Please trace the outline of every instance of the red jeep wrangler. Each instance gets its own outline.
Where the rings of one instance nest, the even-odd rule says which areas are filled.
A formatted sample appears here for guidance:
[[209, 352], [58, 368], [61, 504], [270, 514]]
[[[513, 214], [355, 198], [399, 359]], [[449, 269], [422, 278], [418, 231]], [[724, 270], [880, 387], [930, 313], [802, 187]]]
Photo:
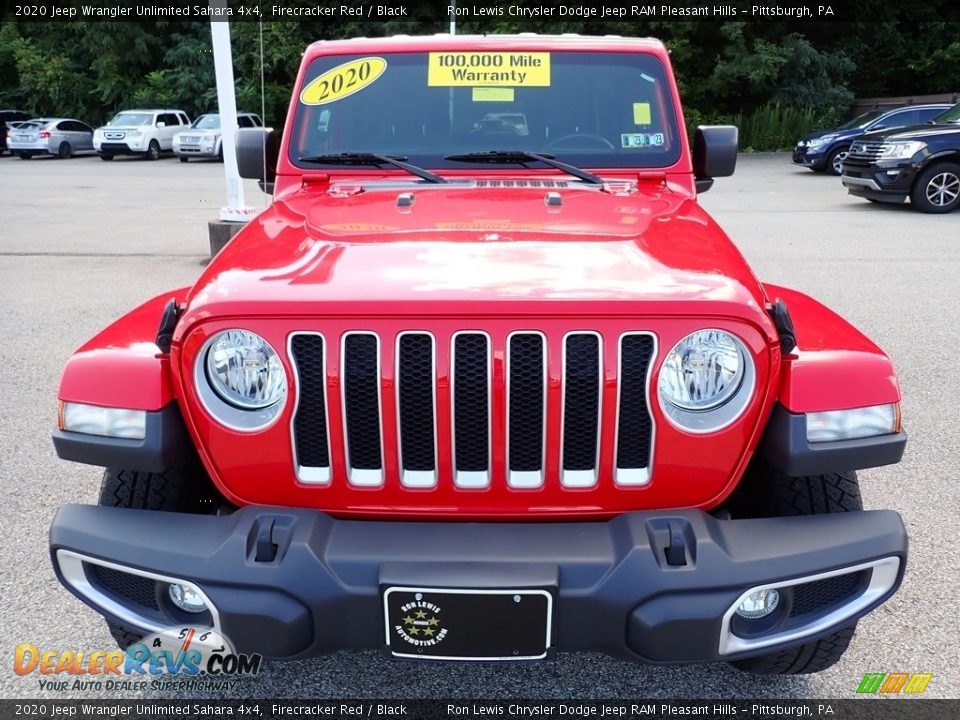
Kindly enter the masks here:
[[55, 445], [60, 458], [106, 467], [99, 506], [66, 505], [57, 512], [50, 534], [51, 559], [61, 583], [104, 616], [121, 647], [149, 633], [187, 622], [216, 629], [240, 651], [293, 660], [345, 648], [383, 648], [396, 657], [455, 660], [535, 660], [557, 651], [593, 651], [654, 663], [725, 661], [758, 673], [804, 673], [828, 668], [845, 652], [857, 620], [893, 595], [904, 573], [908, 539], [896, 512], [863, 511], [854, 470], [899, 462], [905, 445], [894, 368], [882, 351], [843, 319], [804, 294], [758, 281], [730, 240], [696, 202], [697, 194], [735, 169], [736, 128], [702, 127], [690, 149], [667, 52], [655, 39], [519, 36], [402, 38], [318, 42], [306, 50], [281, 140], [270, 131], [242, 131], [237, 145], [241, 172], [273, 193], [273, 203], [233, 239], [192, 286], [170, 291], [129, 313], [78, 350], [63, 372]]

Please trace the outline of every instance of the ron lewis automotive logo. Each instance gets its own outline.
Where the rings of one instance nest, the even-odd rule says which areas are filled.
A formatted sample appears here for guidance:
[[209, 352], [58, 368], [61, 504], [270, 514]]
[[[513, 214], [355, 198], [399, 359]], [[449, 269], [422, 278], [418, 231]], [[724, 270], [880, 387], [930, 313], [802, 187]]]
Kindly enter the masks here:
[[228, 690], [236, 677], [259, 674], [263, 656], [256, 654], [238, 654], [226, 637], [211, 628], [192, 626], [175, 626], [147, 636], [125, 650], [42, 650], [32, 643], [17, 644], [14, 655], [14, 673], [24, 676], [36, 673], [41, 676], [38, 680], [41, 689], [53, 691], [80, 690], [142, 690], [151, 689]]
[[446, 636], [448, 631], [441, 623], [440, 616], [441, 610], [440, 606], [434, 603], [418, 599], [401, 606], [400, 610], [402, 614], [401, 623], [395, 626], [396, 633], [409, 644], [420, 647], [432, 647], [441, 642]]

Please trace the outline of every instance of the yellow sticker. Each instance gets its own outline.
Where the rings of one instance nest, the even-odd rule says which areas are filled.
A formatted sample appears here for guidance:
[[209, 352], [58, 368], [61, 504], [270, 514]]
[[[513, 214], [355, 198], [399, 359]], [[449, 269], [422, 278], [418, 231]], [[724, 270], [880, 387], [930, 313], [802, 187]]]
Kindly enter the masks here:
[[550, 53], [542, 52], [430, 52], [428, 66], [428, 86], [451, 87], [467, 86], [490, 87], [550, 87]]
[[633, 110], [634, 124], [639, 125], [647, 125], [651, 124], [651, 108], [650, 103], [642, 102], [640, 103], [633, 103]]
[[472, 102], [514, 102], [514, 88], [497, 88], [475, 87], [472, 90]]
[[381, 57], [365, 57], [348, 62], [328, 70], [310, 82], [299, 95], [302, 104], [316, 106], [334, 102], [349, 96], [370, 85], [382, 75], [388, 64]]

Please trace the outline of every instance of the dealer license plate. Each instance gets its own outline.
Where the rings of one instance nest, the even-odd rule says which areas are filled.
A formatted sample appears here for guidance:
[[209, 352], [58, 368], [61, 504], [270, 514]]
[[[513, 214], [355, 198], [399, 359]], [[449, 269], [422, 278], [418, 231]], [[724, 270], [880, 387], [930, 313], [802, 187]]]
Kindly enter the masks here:
[[406, 658], [486, 661], [495, 660], [531, 660], [545, 658], [551, 643], [553, 596], [546, 589], [502, 590], [477, 590], [398, 587], [388, 587], [383, 592], [386, 629], [386, 642], [393, 656]]

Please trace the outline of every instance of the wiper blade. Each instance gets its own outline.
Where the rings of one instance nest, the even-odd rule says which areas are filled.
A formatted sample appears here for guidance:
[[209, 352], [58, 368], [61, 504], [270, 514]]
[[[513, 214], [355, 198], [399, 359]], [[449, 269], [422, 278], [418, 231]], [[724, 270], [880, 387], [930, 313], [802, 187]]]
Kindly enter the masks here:
[[407, 158], [403, 156], [392, 156], [376, 153], [347, 152], [336, 154], [328, 154], [308, 155], [298, 158], [302, 162], [311, 162], [340, 165], [368, 165], [372, 166], [389, 165], [406, 171], [431, 183], [448, 183], [446, 179], [418, 166], [404, 162]]
[[592, 184], [603, 184], [603, 179], [587, 171], [572, 165], [556, 160], [554, 156], [530, 151], [510, 150], [491, 150], [493, 151], [477, 152], [449, 155], [444, 158], [451, 161], [486, 163], [524, 163], [532, 161], [538, 161], [565, 172], [579, 179]]

